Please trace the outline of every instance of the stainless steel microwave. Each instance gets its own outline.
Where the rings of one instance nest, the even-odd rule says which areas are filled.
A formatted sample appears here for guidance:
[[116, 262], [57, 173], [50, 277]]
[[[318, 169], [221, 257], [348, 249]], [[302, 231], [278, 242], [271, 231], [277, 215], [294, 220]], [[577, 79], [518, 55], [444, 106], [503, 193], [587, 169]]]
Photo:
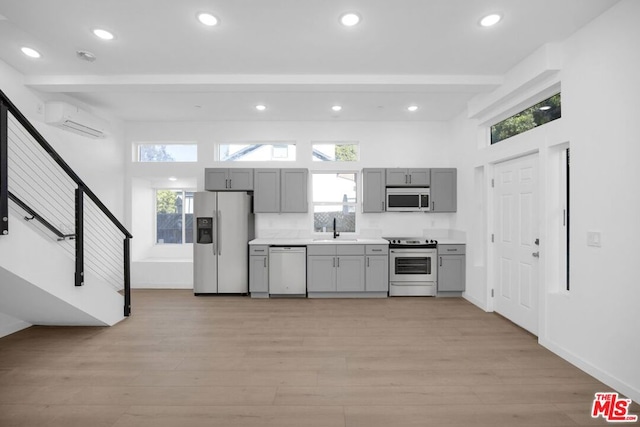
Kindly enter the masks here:
[[408, 212], [421, 211], [430, 211], [430, 188], [405, 188], [386, 188], [386, 211]]

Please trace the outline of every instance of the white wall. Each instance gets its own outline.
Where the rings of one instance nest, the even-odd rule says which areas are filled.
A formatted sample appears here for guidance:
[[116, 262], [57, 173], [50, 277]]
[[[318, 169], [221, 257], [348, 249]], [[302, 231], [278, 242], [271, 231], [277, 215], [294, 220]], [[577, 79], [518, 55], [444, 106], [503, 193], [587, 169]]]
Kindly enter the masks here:
[[[165, 269], [165, 265], [151, 264], [147, 260], [174, 259], [174, 268], [184, 268], [183, 260], [191, 260], [191, 245], [176, 248], [171, 245], [153, 245], [153, 193], [149, 188], [174, 188], [192, 183], [201, 191], [204, 187], [204, 167], [302, 167], [311, 170], [343, 170], [360, 172], [364, 167], [447, 167], [451, 165], [450, 150], [450, 126], [444, 122], [417, 123], [410, 122], [199, 122], [195, 123], [128, 123], [126, 127], [127, 143], [189, 141], [198, 143], [199, 161], [195, 163], [161, 164], [145, 164], [129, 162], [128, 178], [133, 185], [131, 200], [133, 233], [136, 237], [132, 242], [134, 258], [134, 286], [146, 286], [151, 277], [157, 277], [157, 269]], [[417, 235], [450, 229], [456, 214], [446, 213], [399, 213], [367, 214], [357, 213], [358, 233], [365, 236], [397, 235]], [[216, 144], [242, 141], [295, 141], [297, 145], [297, 160], [293, 162], [214, 162]], [[291, 237], [306, 237], [311, 235], [313, 215], [311, 208], [309, 214], [256, 214], [256, 237], [280, 236]], [[323, 141], [358, 141], [361, 156], [358, 162], [328, 164], [312, 161], [311, 143]], [[175, 283], [174, 287], [190, 287], [190, 282]], [[169, 176], [179, 177], [178, 183], [168, 181]]]
[[[541, 298], [539, 339], [542, 344], [636, 401], [640, 400], [640, 344], [637, 339], [640, 326], [640, 290], [635, 269], [640, 253], [637, 241], [640, 236], [640, 223], [638, 219], [640, 170], [636, 165], [640, 155], [640, 121], [638, 70], [640, 66], [640, 52], [635, 45], [640, 36], [637, 18], [640, 14], [640, 2], [629, 0], [621, 2], [565, 41], [561, 47], [562, 119], [490, 147], [479, 146], [479, 140], [486, 145], [486, 135], [477, 120], [460, 117], [453, 123], [459, 179], [459, 213], [456, 226], [468, 232], [467, 297], [482, 308], [492, 309], [486, 280], [491, 280], [489, 232], [491, 228], [491, 201], [489, 184], [493, 163], [530, 152], [539, 152], [541, 220]], [[557, 154], [565, 142], [571, 146], [571, 291], [563, 291], [557, 268], [560, 254], [555, 243], [557, 225]], [[586, 246], [586, 232], [592, 230], [602, 232], [602, 248]], [[500, 116], [500, 105], [493, 105], [496, 115]]]

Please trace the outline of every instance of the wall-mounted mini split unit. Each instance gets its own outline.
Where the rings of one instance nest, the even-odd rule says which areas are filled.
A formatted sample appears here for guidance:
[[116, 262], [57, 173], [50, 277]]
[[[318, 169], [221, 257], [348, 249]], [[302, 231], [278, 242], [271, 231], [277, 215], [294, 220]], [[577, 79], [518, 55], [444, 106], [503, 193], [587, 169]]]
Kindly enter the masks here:
[[65, 102], [47, 102], [45, 109], [45, 122], [47, 123], [81, 135], [93, 138], [106, 138], [106, 134], [107, 122], [97, 117], [86, 111]]

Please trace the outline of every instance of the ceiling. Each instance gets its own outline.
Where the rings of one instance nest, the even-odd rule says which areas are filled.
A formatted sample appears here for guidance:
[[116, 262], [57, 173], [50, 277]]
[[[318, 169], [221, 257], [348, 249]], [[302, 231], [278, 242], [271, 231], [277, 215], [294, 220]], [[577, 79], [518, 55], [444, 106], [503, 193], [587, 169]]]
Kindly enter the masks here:
[[[127, 121], [256, 120], [397, 120], [401, 121], [448, 120], [465, 110], [467, 101], [477, 94], [494, 90], [502, 81], [504, 73], [543, 44], [563, 40], [617, 2], [611, 0], [187, 0], [0, 0], [0, 58], [25, 75], [25, 83], [51, 99], [70, 96], [91, 106], [111, 111], [115, 116]], [[348, 29], [339, 23], [340, 14], [354, 10], [362, 16], [361, 24]], [[212, 12], [220, 21], [216, 27], [205, 27], [195, 19], [199, 11]], [[494, 27], [482, 28], [478, 22], [485, 14], [498, 12], [504, 19]], [[96, 26], [115, 33], [115, 40], [102, 41], [91, 33]], [[33, 47], [43, 55], [37, 60], [21, 54], [21, 46]], [[78, 50], [90, 51], [98, 58], [93, 62], [82, 61], [75, 56]], [[265, 104], [268, 110], [256, 112], [255, 104]], [[333, 104], [342, 104], [342, 112], [332, 112]], [[412, 113], [405, 108], [414, 104], [420, 108]]]

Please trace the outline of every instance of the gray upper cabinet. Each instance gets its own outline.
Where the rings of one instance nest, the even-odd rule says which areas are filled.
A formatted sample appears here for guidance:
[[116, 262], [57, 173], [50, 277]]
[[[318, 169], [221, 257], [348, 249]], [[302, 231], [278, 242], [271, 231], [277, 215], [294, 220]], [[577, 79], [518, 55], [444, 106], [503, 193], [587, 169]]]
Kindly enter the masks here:
[[254, 169], [254, 213], [276, 213], [280, 212], [280, 169]]
[[212, 191], [249, 191], [253, 190], [253, 169], [227, 168], [205, 168], [205, 190]]
[[304, 213], [308, 212], [308, 198], [307, 193], [308, 173], [308, 169], [281, 169], [280, 174], [281, 187], [280, 200], [281, 213]]
[[431, 168], [431, 212], [456, 212], [457, 208], [457, 170], [454, 168]]
[[363, 169], [362, 175], [363, 185], [363, 212], [385, 212], [385, 197], [386, 175], [385, 169]]
[[386, 169], [386, 186], [417, 187], [424, 187], [430, 185], [430, 170], [427, 168], [414, 168], [410, 169], [400, 168], [392, 168], [390, 169]]

